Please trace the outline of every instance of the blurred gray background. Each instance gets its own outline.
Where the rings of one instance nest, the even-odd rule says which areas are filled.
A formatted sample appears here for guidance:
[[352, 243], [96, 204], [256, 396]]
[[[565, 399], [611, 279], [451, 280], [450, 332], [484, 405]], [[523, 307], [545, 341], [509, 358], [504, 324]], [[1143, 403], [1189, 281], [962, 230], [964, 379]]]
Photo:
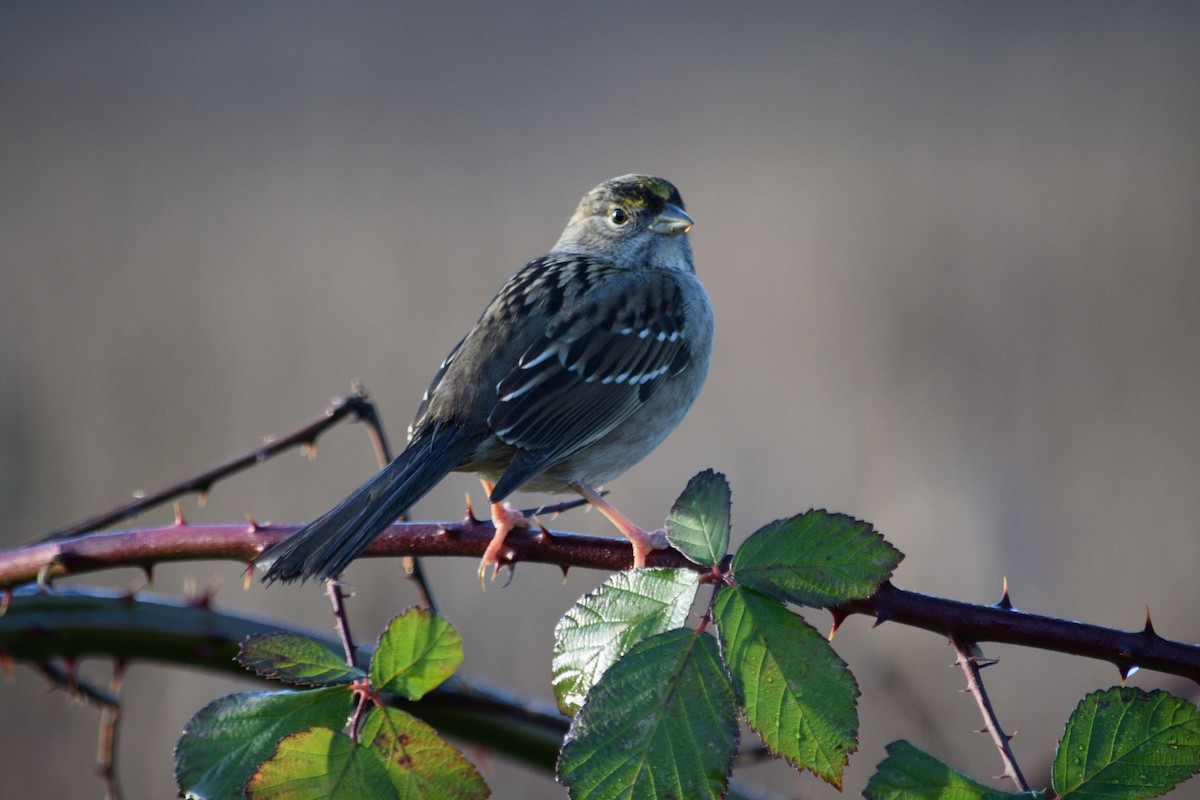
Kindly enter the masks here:
[[[1149, 605], [1161, 634], [1199, 640], [1200, 322], [1200, 5], [1192, 3], [817, 4], [113, 3], [3, 2], [0, 17], [0, 545], [9, 546], [205, 467], [303, 422], [362, 378], [398, 442], [434, 368], [506, 277], [553, 242], [580, 195], [604, 178], [636, 170], [676, 182], [697, 222], [692, 244], [719, 323], [709, 385], [684, 424], [655, 454], [610, 487], [618, 506], [645, 525], [658, 524], [692, 473], [709, 466], [729, 474], [737, 534], [817, 505], [867, 518], [907, 554], [897, 584], [973, 602], [994, 602], [1007, 575], [1018, 608], [1133, 629]], [[861, 683], [862, 742], [847, 774], [847, 794], [858, 794], [889, 741], [903, 737], [985, 780], [1001, 769], [972, 704], [940, 636], [852, 619], [834, 641]], [[604, 575], [524, 564], [509, 587], [478, 591], [472, 561], [429, 563], [443, 610], [465, 635], [467, 671], [547, 701], [555, 620]], [[91, 775], [96, 719], [22, 667], [0, 692], [0, 797], [97, 797], [101, 786]], [[205, 508], [184, 507], [192, 521], [304, 521], [336, 502], [375, 468], [361, 427], [327, 434], [315, 463], [291, 454], [219, 486]], [[1118, 680], [1110, 665], [993, 645], [989, 686], [1027, 774], [1041, 782], [1065, 718], [1083, 694]], [[128, 674], [119, 775], [129, 798], [172, 797], [171, 748], [188, 716], [214, 696], [253, 685], [139, 663]], [[202, 563], [160, 569], [157, 590], [216, 584], [218, 605], [325, 626], [328, 608], [317, 587], [242, 590], [238, 564]], [[356, 631], [366, 639], [417, 597], [392, 564], [374, 562], [352, 568]], [[551, 779], [468, 748], [499, 798], [565, 797]], [[738, 777], [788, 796], [835, 797], [833, 789], [778, 764], [739, 771]], [[474, 478], [454, 475], [414, 509], [418, 518], [457, 519]], [[609, 533], [599, 515], [574, 512], [557, 527]], [[1189, 692], [1191, 685], [1143, 672], [1132, 683]], [[139, 587], [145, 581], [133, 570], [84, 580]], [[169, 521], [167, 508], [135, 524]]]

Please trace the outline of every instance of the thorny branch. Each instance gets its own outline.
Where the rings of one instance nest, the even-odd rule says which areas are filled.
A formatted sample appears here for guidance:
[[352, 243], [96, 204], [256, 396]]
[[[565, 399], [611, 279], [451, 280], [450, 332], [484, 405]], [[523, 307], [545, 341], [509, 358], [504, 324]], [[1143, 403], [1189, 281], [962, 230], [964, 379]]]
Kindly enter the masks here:
[[278, 438], [269, 438], [266, 444], [190, 477], [147, 494], [141, 494], [132, 501], [44, 535], [38, 542], [67, 538], [102, 529], [123, 520], [129, 519], [147, 510], [190, 494], [197, 494], [203, 499], [216, 482], [263, 462], [282, 452], [297, 447], [312, 449], [319, 435], [346, 417], [368, 422], [377, 453], [387, 446], [385, 442], [381, 444], [382, 430], [375, 407], [360, 387], [353, 394], [336, 399], [325, 413], [296, 429]]
[[121, 800], [115, 765], [117, 729], [120, 717], [120, 697], [125, 665], [124, 659], [116, 658], [113, 665], [113, 674], [107, 691], [80, 680], [75, 671], [73, 659], [68, 660], [65, 667], [51, 660], [34, 661], [31, 665], [54, 686], [65, 690], [68, 694], [100, 709], [100, 718], [96, 760], [98, 772], [105, 785], [105, 800]]
[[987, 660], [977, 653], [977, 645], [962, 642], [952, 635], [950, 640], [956, 650], [957, 655], [956, 664], [963, 670], [967, 684], [967, 690], [975, 699], [984, 721], [984, 732], [989, 733], [999, 752], [1005, 767], [1005, 773], [998, 777], [1011, 779], [1016, 785], [1019, 791], [1028, 792], [1030, 788], [1021, 771], [1011, 747], [1012, 736], [1005, 733], [1001, 727], [997, 716], [981, 679], [981, 668], [997, 663], [993, 660]]
[[[972, 642], [1000, 642], [1108, 661], [1118, 667], [1123, 677], [1137, 667], [1186, 677], [1200, 684], [1200, 647], [1162, 638], [1149, 624], [1140, 631], [1130, 632], [1020, 611], [1005, 602], [990, 607], [906, 591], [886, 582], [870, 597], [832, 609], [835, 627], [851, 614], [873, 615], [879, 622], [896, 622]], [[205, 559], [232, 559], [248, 564], [261, 552], [297, 530], [295, 525], [268, 526], [179, 524], [157, 528], [98, 534], [32, 545], [0, 553], [0, 588], [123, 566], [149, 567], [159, 562]], [[561, 568], [583, 567], [612, 571], [630, 568], [632, 560], [629, 544], [624, 540], [573, 533], [518, 529], [509, 534], [502, 557], [506, 563], [535, 562], [555, 564]], [[457, 523], [403, 523], [392, 526], [365, 551], [364, 557], [405, 556], [461, 556], [479, 559], [493, 536], [491, 522], [469, 518]], [[670, 549], [650, 553], [648, 566], [700, 569], [678, 552]]]
[[356, 649], [351, 633], [345, 605], [346, 596], [343, 592], [342, 584], [334, 579], [328, 579], [326, 583], [326, 590], [332, 604], [335, 623], [348, 665], [352, 667], [355, 665], [355, 655]]

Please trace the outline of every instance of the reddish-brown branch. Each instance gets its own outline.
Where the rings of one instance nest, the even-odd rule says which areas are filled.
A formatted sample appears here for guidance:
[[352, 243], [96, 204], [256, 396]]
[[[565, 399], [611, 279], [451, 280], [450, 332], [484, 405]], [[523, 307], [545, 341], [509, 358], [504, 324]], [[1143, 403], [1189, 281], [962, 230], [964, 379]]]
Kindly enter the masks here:
[[[1135, 666], [1181, 676], [1200, 683], [1200, 647], [1167, 640], [1151, 629], [1129, 632], [1024, 612], [1005, 607], [975, 605], [903, 590], [885, 582], [873, 596], [833, 609], [836, 620], [851, 614], [863, 614], [974, 642], [1001, 642], [1109, 661], [1125, 674]], [[104, 533], [32, 545], [0, 553], [0, 588], [73, 574], [120, 567], [148, 567], [160, 562], [208, 559], [230, 559], [248, 563], [261, 552], [297, 530], [299, 526], [207, 525], [182, 524], [150, 529]], [[516, 530], [505, 542], [514, 562], [532, 562], [615, 571], [631, 567], [632, 557], [626, 540], [569, 533]], [[468, 520], [458, 523], [407, 523], [394, 525], [370, 546], [364, 556], [458, 556], [479, 559], [493, 536], [491, 522]], [[648, 566], [684, 568], [705, 571], [671, 549], [651, 552]]]

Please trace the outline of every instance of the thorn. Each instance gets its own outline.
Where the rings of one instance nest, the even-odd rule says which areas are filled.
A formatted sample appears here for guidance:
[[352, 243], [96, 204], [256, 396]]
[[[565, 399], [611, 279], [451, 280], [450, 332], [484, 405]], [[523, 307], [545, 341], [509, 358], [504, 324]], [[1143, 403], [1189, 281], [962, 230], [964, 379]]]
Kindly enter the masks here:
[[51, 587], [51, 581], [50, 574], [54, 566], [54, 562], [52, 561], [45, 564], [39, 569], [36, 580], [36, 584], [42, 592], [48, 591]]
[[981, 670], [999, 663], [999, 659], [993, 658], [980, 657], [975, 659], [976, 666]]
[[249, 514], [245, 514], [245, 518], [249, 526], [250, 532], [256, 533], [262, 530], [262, 526]]
[[562, 573], [562, 577], [563, 585], [566, 585], [570, 568], [569, 565], [562, 565], [560, 568]]
[[889, 619], [886, 613], [876, 612], [875, 620], [872, 624], [870, 629], [872, 630], [879, 627]]
[[148, 588], [152, 588], [154, 584], [154, 564], [146, 564], [142, 566], [142, 570], [146, 578]]
[[974, 733], [979, 734], [985, 734], [989, 733], [988, 729], [986, 727], [984, 728], [978, 729], [973, 731]]
[[211, 583], [202, 590], [199, 589], [195, 579], [190, 577], [185, 580], [184, 589], [185, 601], [188, 606], [195, 608], [210, 609], [213, 600], [218, 587], [215, 583]]
[[1139, 670], [1138, 666], [1131, 664], [1125, 665], [1118, 665], [1118, 669], [1121, 675], [1122, 684]]
[[209, 495], [210, 487], [206, 487], [198, 491], [197, 500], [198, 508], [204, 508], [207, 502]]
[[469, 525], [477, 524], [481, 521], [475, 516], [473, 509], [470, 494], [466, 493], [465, 497], [466, 511], [465, 522]]
[[1019, 732], [1018, 730], [1015, 730], [1011, 733], [1005, 734], [1006, 741], [1011, 741], [1017, 736]]
[[1007, 576], [1004, 576], [1002, 585], [1003, 587], [1001, 600], [995, 604], [995, 607], [1005, 610], [1010, 610], [1014, 607], [1011, 602], [1007, 580]]
[[243, 572], [243, 590], [248, 591], [253, 583], [254, 565], [254, 561], [246, 562], [246, 566]]
[[1142, 635], [1149, 638], [1156, 638], [1157, 636], [1152, 623], [1150, 611], [1147, 604], [1145, 611], [1145, 623], [1142, 631]]
[[550, 542], [554, 537], [552, 533], [541, 521], [537, 516], [534, 516], [532, 520], [539, 528], [539, 539], [543, 542]]
[[445, 525], [439, 525], [439, 529], [438, 531], [439, 535], [451, 538], [455, 536], [458, 532], [458, 528]]
[[183, 526], [187, 524], [182, 512], [181, 506], [179, 502], [174, 502], [173, 507], [175, 520], [174, 521], [174, 526]]
[[67, 680], [68, 688], [73, 691], [77, 684], [78, 673], [77, 668], [77, 662], [73, 656], [65, 656], [62, 658], [65, 676]]
[[982, 650], [978, 643], [974, 642], [960, 642], [962, 649], [970, 660], [977, 663], [982, 660], [986, 660]]
[[834, 638], [841, 624], [847, 619], [848, 615], [837, 609], [830, 609], [830, 613], [832, 617], [832, 623], [830, 631], [828, 635], [828, 641], [832, 641]]
[[311, 461], [316, 459], [317, 451], [317, 447], [315, 439], [301, 443], [299, 450], [302, 456]]

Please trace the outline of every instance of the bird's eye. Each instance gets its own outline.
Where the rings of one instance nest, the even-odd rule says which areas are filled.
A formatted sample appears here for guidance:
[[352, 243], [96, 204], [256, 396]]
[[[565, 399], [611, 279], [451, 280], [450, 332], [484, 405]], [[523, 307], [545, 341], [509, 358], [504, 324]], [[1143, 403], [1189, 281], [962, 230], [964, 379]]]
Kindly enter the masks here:
[[615, 226], [620, 227], [625, 225], [629, 221], [630, 216], [627, 210], [620, 206], [614, 206], [609, 213], [609, 221]]

